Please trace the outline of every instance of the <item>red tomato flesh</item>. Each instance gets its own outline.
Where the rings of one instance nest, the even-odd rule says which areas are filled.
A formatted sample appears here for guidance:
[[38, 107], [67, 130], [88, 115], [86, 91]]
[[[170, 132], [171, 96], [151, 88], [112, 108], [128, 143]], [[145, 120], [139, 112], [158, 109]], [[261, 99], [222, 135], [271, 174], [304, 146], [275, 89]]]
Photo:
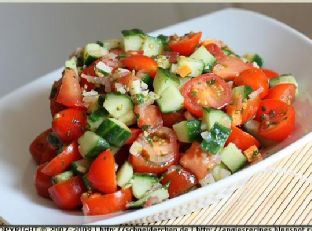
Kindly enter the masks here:
[[143, 106], [141, 105], [136, 105], [134, 109], [134, 111], [138, 116], [138, 127], [141, 128], [147, 127], [147, 129], [156, 129], [163, 126], [163, 122], [162, 118], [161, 113], [158, 106], [154, 105]]
[[147, 56], [141, 55], [137, 54], [139, 55], [134, 55], [127, 57], [126, 58], [122, 60], [122, 64], [127, 68], [131, 70], [140, 71], [144, 72], [148, 74], [152, 77], [154, 77], [156, 73], [158, 65], [157, 64], [153, 59]]
[[84, 193], [81, 197], [81, 199], [83, 206], [83, 211], [84, 215], [89, 215], [87, 216], [96, 215], [104, 215], [108, 214], [125, 210], [128, 203], [131, 202], [132, 198], [132, 192], [131, 188], [125, 188], [113, 193], [107, 194], [102, 194], [96, 193], [89, 195], [88, 193]]
[[43, 164], [38, 166], [34, 177], [35, 185], [36, 190], [38, 194], [39, 195], [46, 198], [50, 198], [48, 190], [52, 185], [52, 181], [51, 176], [45, 175], [47, 174], [42, 173], [42, 169], [46, 166], [47, 162]]
[[70, 69], [64, 69], [64, 74], [62, 78], [62, 83], [59, 90], [56, 100], [56, 102], [66, 106], [69, 107], [84, 107], [82, 100], [82, 93], [81, 91], [79, 82], [74, 71]]
[[295, 111], [293, 107], [279, 100], [271, 99], [266, 99], [261, 102], [260, 107], [257, 113], [257, 118], [260, 122], [259, 135], [260, 135], [269, 140], [275, 141], [279, 142], [287, 138], [291, 134], [295, 127]]
[[56, 150], [50, 143], [49, 145], [48, 138], [49, 135], [52, 131], [52, 129], [47, 129], [47, 130], [43, 132], [38, 136], [35, 139], [31, 144], [29, 148], [30, 152], [31, 153], [33, 158], [36, 162], [38, 164], [42, 164], [53, 159], [56, 154]]
[[236, 86], [240, 86], [245, 85], [249, 86], [255, 91], [259, 89], [260, 88], [262, 88], [262, 92], [260, 93], [260, 97], [263, 99], [268, 93], [269, 88], [269, 84], [268, 79], [261, 69], [256, 68], [252, 68], [244, 71], [236, 78], [234, 79], [234, 83]]
[[130, 138], [126, 141], [125, 145], [131, 145], [138, 137], [142, 132], [142, 130], [137, 128], [130, 128], [131, 132], [131, 134]]
[[162, 113], [163, 125], [167, 127], [172, 127], [172, 125], [173, 125], [184, 120], [185, 120], [184, 112], [182, 111], [177, 111], [179, 112], [167, 113]]
[[184, 105], [187, 110], [195, 116], [202, 117], [203, 113], [202, 107], [206, 107], [221, 108], [226, 105], [231, 101], [231, 89], [225, 81], [219, 77], [213, 74], [205, 74], [198, 77], [193, 78], [187, 82], [184, 86], [182, 90], [182, 94], [184, 97]]
[[170, 182], [168, 190], [170, 198], [172, 198], [180, 195], [187, 192], [193, 187], [197, 185], [197, 180], [195, 176], [189, 172], [180, 167], [176, 166], [174, 166], [175, 168], [171, 170], [170, 168], [167, 173], [166, 172], [161, 181], [161, 183], [164, 185], [169, 182]]
[[54, 176], [65, 171], [71, 164], [73, 162], [82, 158], [78, 150], [78, 146], [77, 142], [72, 143], [66, 147], [64, 149], [61, 153], [56, 156], [50, 161], [48, 163], [42, 170], [43, 173], [49, 176]]
[[232, 127], [232, 130], [230, 135], [227, 141], [226, 140], [226, 145], [230, 143], [234, 143], [237, 147], [243, 151], [254, 145], [258, 147], [259, 148], [261, 144], [260, 144], [258, 140], [248, 133], [243, 131], [240, 129], [236, 127]]
[[270, 79], [280, 76], [280, 74], [272, 70], [265, 68], [261, 68], [262, 70], [265, 74], [268, 79]]
[[200, 180], [204, 178], [217, 163], [216, 162], [212, 157], [202, 151], [200, 143], [196, 142], [193, 142], [190, 148], [182, 155], [180, 159], [180, 163], [185, 169], [189, 171], [196, 176], [197, 179]]
[[196, 47], [199, 43], [202, 35], [202, 32], [198, 32], [196, 33], [189, 33], [181, 37], [177, 36], [172, 36], [171, 35], [170, 40], [168, 45], [170, 50], [173, 51], [177, 52], [181, 55], [187, 56], [191, 55], [194, 51]]
[[83, 110], [75, 108], [70, 108], [62, 111], [56, 114], [55, 115], [52, 122], [52, 128], [53, 130], [59, 137], [63, 142], [68, 143], [78, 139], [84, 132], [87, 124], [87, 121], [86, 112]]
[[275, 87], [269, 89], [268, 96], [267, 94], [266, 99], [276, 99], [286, 103], [289, 105], [290, 105], [294, 102], [296, 93], [296, 86], [293, 84], [281, 84], [274, 86]]
[[86, 190], [80, 176], [74, 176], [68, 180], [54, 185], [49, 188], [49, 193], [51, 198], [58, 207], [62, 209], [69, 210], [75, 209], [79, 208], [82, 204], [80, 198], [83, 192], [87, 191]]
[[129, 154], [129, 161], [132, 165], [135, 172], [160, 174], [164, 172], [172, 165], [176, 164], [179, 158], [177, 138], [175, 134], [171, 128], [163, 127], [151, 132], [147, 139], [142, 133], [136, 141], [142, 145], [142, 152], [137, 155]]
[[92, 163], [87, 174], [87, 177], [92, 186], [98, 190], [103, 193], [113, 193], [117, 191], [117, 186], [115, 170], [115, 160], [113, 155], [110, 150], [105, 150], [107, 151], [102, 152]]

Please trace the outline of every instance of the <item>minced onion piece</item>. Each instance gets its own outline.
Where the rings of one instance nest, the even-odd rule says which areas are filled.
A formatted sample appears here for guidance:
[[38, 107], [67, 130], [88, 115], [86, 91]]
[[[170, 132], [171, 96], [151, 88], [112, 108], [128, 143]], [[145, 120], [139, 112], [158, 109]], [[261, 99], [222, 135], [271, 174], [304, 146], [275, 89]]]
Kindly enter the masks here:
[[230, 88], [234, 87], [233, 86], [233, 81], [228, 81], [227, 83]]
[[82, 99], [85, 106], [88, 110], [88, 112], [93, 112], [97, 109], [98, 99], [99, 95], [97, 91], [92, 90], [90, 91], [85, 91], [82, 93], [83, 97], [83, 99]]
[[141, 143], [135, 141], [131, 146], [129, 150], [129, 153], [135, 156], [136, 156], [140, 155], [143, 149], [143, 147]]
[[200, 129], [203, 130], [201, 131], [207, 130], [207, 124], [202, 122], [201, 125]]
[[209, 139], [208, 138], [209, 133], [210, 132], [206, 131], [201, 133], [201, 137], [205, 140]]
[[260, 87], [255, 91], [251, 92], [248, 96], [250, 99], [254, 99], [262, 93], [264, 89], [262, 88], [264, 87]]
[[185, 118], [188, 120], [194, 120], [195, 119], [191, 114], [190, 112], [186, 111], [184, 114]]
[[111, 92], [112, 88], [111, 88], [112, 83], [110, 78], [98, 77], [91, 76], [89, 75], [81, 74], [81, 78], [83, 78], [87, 80], [89, 82], [95, 84], [104, 85], [105, 87], [105, 92]]
[[117, 91], [118, 92], [122, 94], [126, 94], [126, 90], [123, 84], [119, 83], [116, 82], [115, 85], [115, 87]]

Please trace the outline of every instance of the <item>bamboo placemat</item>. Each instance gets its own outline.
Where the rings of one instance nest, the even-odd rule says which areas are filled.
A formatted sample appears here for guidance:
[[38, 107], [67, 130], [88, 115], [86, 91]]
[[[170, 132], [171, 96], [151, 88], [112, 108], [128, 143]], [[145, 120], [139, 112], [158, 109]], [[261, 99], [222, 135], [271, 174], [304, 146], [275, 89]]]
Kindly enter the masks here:
[[299, 150], [275, 164], [268, 169], [253, 176], [245, 185], [237, 190], [230, 196], [221, 200], [217, 203], [188, 215], [183, 216], [176, 219], [154, 223], [158, 225], [194, 225], [199, 224], [222, 225], [233, 225], [237, 224], [242, 225], [246, 224], [279, 225], [293, 224], [302, 225], [312, 224], [312, 166], [312, 143], [309, 143]]

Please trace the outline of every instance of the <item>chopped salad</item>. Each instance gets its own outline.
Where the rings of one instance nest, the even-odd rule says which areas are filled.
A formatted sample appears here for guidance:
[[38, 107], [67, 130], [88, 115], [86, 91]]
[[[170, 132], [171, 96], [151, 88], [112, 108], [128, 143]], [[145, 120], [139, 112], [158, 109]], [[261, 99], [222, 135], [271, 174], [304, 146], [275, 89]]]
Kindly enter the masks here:
[[285, 140], [295, 128], [295, 110], [292, 105], [298, 92], [298, 85], [294, 76], [290, 74], [281, 75], [263, 67], [264, 61], [259, 54], [248, 54], [240, 56], [222, 41], [211, 39], [202, 40], [202, 32], [191, 32], [182, 36], [174, 35], [153, 37], [138, 29], [122, 30], [122, 38], [89, 43], [83, 48], [77, 49], [67, 61], [61, 78], [53, 84], [50, 96], [50, 106], [52, 117], [51, 127], [35, 138], [30, 147], [30, 152], [38, 165], [35, 175], [35, 187], [39, 195], [50, 199], [61, 209], [82, 209], [84, 215], [103, 215], [130, 209], [136, 209], [153, 205], [223, 179], [245, 167], [260, 161], [264, 158], [260, 148]]

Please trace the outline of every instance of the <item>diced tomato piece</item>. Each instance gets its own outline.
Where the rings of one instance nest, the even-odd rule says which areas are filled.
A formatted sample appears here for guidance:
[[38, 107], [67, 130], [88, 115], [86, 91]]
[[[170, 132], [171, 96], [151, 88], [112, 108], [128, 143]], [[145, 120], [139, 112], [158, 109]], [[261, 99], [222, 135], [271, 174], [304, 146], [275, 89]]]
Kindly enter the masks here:
[[196, 186], [198, 182], [197, 181], [196, 177], [192, 174], [184, 169], [178, 166], [175, 166], [175, 168], [171, 170], [169, 169], [167, 173], [166, 172], [161, 181], [161, 183], [164, 185], [169, 182], [169, 186], [168, 190], [170, 198], [172, 198], [180, 195], [189, 191], [192, 187]]
[[263, 99], [268, 93], [269, 88], [269, 84], [268, 79], [261, 69], [256, 68], [252, 68], [244, 71], [236, 78], [234, 79], [234, 83], [236, 86], [240, 86], [245, 85], [249, 86], [255, 91], [259, 89], [260, 88], [262, 88], [262, 92], [260, 93], [260, 97]]
[[290, 105], [294, 102], [296, 93], [296, 86], [293, 84], [281, 84], [274, 86], [275, 87], [269, 89], [268, 96], [267, 94], [266, 99], [276, 99], [286, 103], [289, 105]]
[[84, 107], [82, 100], [82, 93], [81, 91], [79, 82], [76, 75], [74, 71], [70, 69], [64, 69], [64, 74], [62, 78], [62, 83], [59, 90], [58, 94], [56, 98], [56, 102], [66, 106], [69, 107]]
[[31, 153], [33, 158], [36, 162], [38, 164], [42, 164], [53, 159], [56, 154], [56, 150], [50, 143], [49, 145], [48, 138], [49, 135], [52, 131], [52, 129], [47, 129], [47, 130], [43, 132], [38, 136], [35, 139], [31, 144], [29, 148], [30, 152]]
[[170, 127], [175, 124], [184, 120], [185, 120], [184, 112], [182, 111], [177, 111], [179, 112], [167, 113], [162, 113], [163, 125], [167, 127]]
[[43, 197], [50, 198], [48, 190], [52, 185], [52, 181], [51, 176], [49, 176], [43, 173], [42, 172], [41, 170], [45, 167], [47, 163], [46, 163], [39, 165], [36, 170], [35, 177], [34, 176], [36, 190], [38, 194], [39, 195]]
[[71, 164], [73, 162], [82, 158], [79, 152], [77, 142], [72, 143], [66, 147], [64, 149], [61, 153], [56, 156], [50, 161], [48, 163], [42, 170], [43, 173], [49, 176], [54, 176], [65, 171]]
[[293, 107], [279, 100], [271, 99], [266, 99], [261, 102], [259, 110], [258, 110], [256, 118], [260, 123], [259, 134], [266, 139], [279, 142], [287, 138], [291, 134], [295, 127], [295, 111]]
[[218, 60], [220, 60], [226, 57], [226, 56], [222, 50], [217, 44], [213, 43], [207, 43], [209, 44], [205, 44], [206, 49]]
[[85, 193], [81, 196], [81, 200], [83, 204], [83, 211], [84, 215], [89, 215], [87, 216], [96, 215], [104, 215], [108, 214], [125, 210], [127, 208], [127, 204], [132, 201], [132, 192], [131, 188], [125, 188], [113, 193], [107, 194], [102, 195], [104, 194], [95, 193], [91, 194]]
[[148, 129], [155, 129], [163, 126], [163, 122], [160, 110], [159, 109], [156, 105], [147, 105], [149, 106], [136, 105], [134, 109], [134, 111], [138, 116], [138, 126], [139, 128], [143, 128], [145, 127]]
[[232, 127], [232, 130], [230, 135], [227, 141], [226, 140], [226, 145], [230, 143], [234, 143], [237, 147], [243, 151], [254, 145], [257, 147], [261, 147], [259, 146], [261, 145], [258, 140], [248, 133], [243, 131], [240, 129], [236, 127]]
[[137, 54], [139, 55], [134, 55], [127, 57], [126, 58], [122, 60], [122, 64], [127, 68], [131, 70], [140, 71], [144, 72], [148, 74], [152, 77], [154, 77], [156, 73], [158, 66], [156, 62], [151, 58], [147, 56], [141, 55]]
[[76, 108], [70, 108], [62, 111], [56, 114], [55, 115], [52, 122], [52, 128], [53, 130], [59, 137], [64, 143], [69, 143], [77, 139], [84, 133], [87, 123], [86, 111]]
[[262, 70], [265, 74], [268, 79], [270, 79], [280, 76], [280, 74], [272, 70], [265, 68], [261, 68]]
[[213, 69], [213, 73], [217, 75], [226, 80], [232, 80], [239, 76], [242, 72], [251, 68], [253, 67], [249, 64], [244, 63], [243, 61], [236, 57], [230, 56], [225, 56], [223, 57], [218, 59], [216, 64]]
[[98, 190], [103, 193], [113, 193], [117, 191], [117, 186], [115, 170], [115, 160], [113, 155], [110, 150], [105, 150], [107, 151], [102, 152], [92, 163], [87, 174], [87, 177], [92, 186]]
[[217, 163], [216, 160], [206, 153], [202, 152], [201, 145], [197, 142], [193, 142], [190, 148], [186, 151], [184, 155], [182, 155], [180, 159], [180, 163], [185, 169], [189, 171], [196, 176], [197, 179], [200, 180], [204, 178], [209, 172]]
[[130, 128], [131, 132], [131, 136], [130, 137], [126, 142], [125, 144], [127, 145], [131, 145], [138, 137], [142, 132], [142, 130], [137, 128]]
[[202, 35], [202, 32], [198, 32], [196, 33], [188, 33], [181, 37], [177, 36], [172, 36], [171, 35], [170, 40], [168, 45], [170, 50], [173, 51], [178, 52], [180, 55], [187, 56], [191, 55], [194, 51], [196, 47], [199, 43]]
[[194, 115], [198, 117], [202, 117], [203, 113], [203, 107], [221, 108], [226, 105], [231, 101], [231, 89], [227, 83], [222, 79], [214, 74], [203, 74], [203, 75], [193, 78], [187, 82], [184, 86], [182, 90], [182, 94], [184, 97], [184, 105], [187, 110]]
[[49, 99], [50, 99], [50, 107], [51, 115], [53, 116], [60, 111], [64, 110], [67, 107], [57, 102], [56, 101], [59, 91], [60, 88], [62, 83], [62, 79], [58, 79], [60, 80], [54, 82], [52, 87]]
[[142, 133], [135, 142], [139, 143], [142, 147], [141, 152], [136, 155], [132, 154], [129, 155], [129, 161], [132, 165], [135, 171], [135, 172], [160, 174], [164, 172], [171, 166], [177, 163], [179, 158], [177, 138], [173, 130], [166, 127], [162, 127], [150, 133], [149, 138], [145, 137]]
[[49, 188], [49, 194], [51, 198], [58, 207], [62, 209], [70, 210], [79, 208], [82, 204], [82, 203], [80, 199], [81, 196], [86, 190], [83, 183], [82, 179], [78, 176], [74, 176], [68, 180], [54, 185]]

